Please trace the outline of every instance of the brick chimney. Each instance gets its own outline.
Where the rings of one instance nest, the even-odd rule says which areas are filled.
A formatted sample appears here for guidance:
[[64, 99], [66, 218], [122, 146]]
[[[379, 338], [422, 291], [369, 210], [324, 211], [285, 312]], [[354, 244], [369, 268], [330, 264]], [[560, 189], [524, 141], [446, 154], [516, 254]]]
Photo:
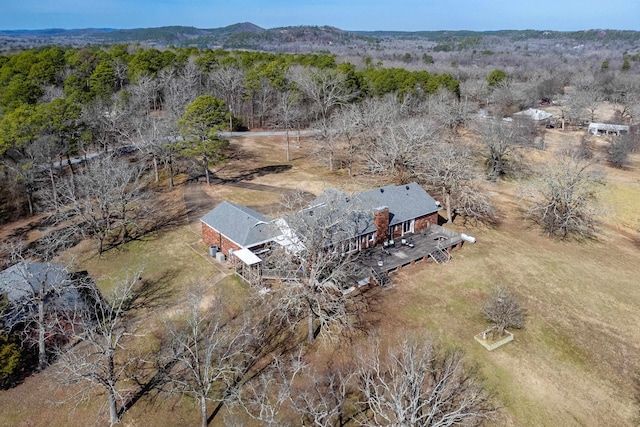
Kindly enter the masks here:
[[374, 223], [376, 227], [376, 245], [382, 244], [384, 241], [388, 240], [389, 226], [389, 208], [385, 206], [374, 209]]

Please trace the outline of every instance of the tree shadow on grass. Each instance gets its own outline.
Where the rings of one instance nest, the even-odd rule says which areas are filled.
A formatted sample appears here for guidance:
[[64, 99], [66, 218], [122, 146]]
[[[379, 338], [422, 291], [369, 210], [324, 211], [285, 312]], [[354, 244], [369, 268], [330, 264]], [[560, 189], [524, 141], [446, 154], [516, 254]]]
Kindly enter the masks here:
[[[255, 161], [259, 159], [256, 153], [236, 146], [231, 147], [233, 148], [228, 149], [226, 155], [227, 161], [237, 161], [244, 162]], [[228, 162], [223, 165], [222, 169], [226, 168], [229, 164]]]
[[128, 302], [125, 310], [152, 310], [159, 307], [166, 306], [170, 303], [175, 292], [171, 285], [179, 275], [179, 271], [175, 270], [170, 270], [163, 273], [160, 278], [148, 279], [142, 276], [138, 279], [140, 283], [136, 288], [133, 296]]
[[352, 314], [354, 318], [353, 322], [354, 326], [354, 331], [358, 333], [354, 337], [365, 335], [369, 335], [372, 331], [377, 330], [385, 315], [383, 302], [388, 295], [385, 290], [376, 284], [369, 284], [353, 297], [355, 306]]
[[270, 165], [242, 171], [230, 177], [221, 177], [219, 171], [216, 173], [212, 183], [219, 184], [238, 183], [242, 181], [250, 181], [258, 177], [274, 174], [281, 173], [288, 171], [293, 167], [289, 164], [281, 164], [279, 165]]

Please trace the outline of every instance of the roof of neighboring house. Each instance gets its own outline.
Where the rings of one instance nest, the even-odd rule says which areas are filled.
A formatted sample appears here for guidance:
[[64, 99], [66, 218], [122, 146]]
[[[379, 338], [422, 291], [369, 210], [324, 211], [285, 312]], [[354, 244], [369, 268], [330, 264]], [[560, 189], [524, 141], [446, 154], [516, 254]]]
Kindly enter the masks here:
[[269, 241], [275, 237], [277, 229], [269, 224], [270, 220], [260, 213], [250, 208], [225, 201], [214, 208], [200, 219], [203, 223], [216, 230], [229, 239], [244, 248], [254, 246], [263, 242]]
[[529, 116], [532, 120], [539, 121], [547, 119], [553, 116], [554, 115], [543, 110], [530, 108], [529, 109], [513, 114], [516, 115]]
[[20, 262], [0, 272], [0, 293], [6, 294], [11, 308], [7, 320], [7, 326], [11, 327], [14, 324], [20, 322], [29, 311], [36, 309], [35, 304], [28, 302], [41, 291], [41, 287], [44, 286], [45, 298], [54, 310], [72, 309], [85, 303], [77, 287], [73, 285], [73, 278], [65, 268], [60, 264], [44, 262]]
[[9, 302], [12, 303], [40, 291], [42, 284], [45, 288], [45, 292], [56, 286], [65, 284], [69, 282], [69, 275], [66, 269], [62, 265], [53, 263], [31, 262], [32, 263], [20, 262], [0, 272], [0, 293], [6, 294]]

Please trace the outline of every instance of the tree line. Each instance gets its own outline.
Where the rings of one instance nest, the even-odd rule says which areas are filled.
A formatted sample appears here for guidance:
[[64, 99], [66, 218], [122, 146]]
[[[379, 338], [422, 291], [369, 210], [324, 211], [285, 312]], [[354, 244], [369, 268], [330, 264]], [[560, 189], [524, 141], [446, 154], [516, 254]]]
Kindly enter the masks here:
[[319, 122], [326, 126], [329, 116], [338, 106], [393, 92], [423, 96], [444, 87], [457, 94], [458, 82], [450, 76], [394, 69], [369, 68], [360, 71], [347, 62], [338, 63], [335, 56], [327, 54], [269, 54], [260, 52], [184, 49], [157, 50], [128, 45], [116, 45], [104, 48], [88, 47], [77, 49], [57, 47], [40, 48], [0, 57], [0, 154], [3, 166], [4, 194], [14, 215], [33, 214], [57, 206], [59, 181], [62, 175], [76, 172], [71, 159], [114, 150], [118, 147], [134, 145], [151, 160], [157, 181], [160, 167], [167, 171], [171, 185], [177, 161], [203, 155], [203, 150], [185, 146], [180, 140], [184, 137], [185, 123], [179, 124], [187, 106], [204, 94], [222, 101], [217, 106], [231, 129], [254, 128], [298, 129]]

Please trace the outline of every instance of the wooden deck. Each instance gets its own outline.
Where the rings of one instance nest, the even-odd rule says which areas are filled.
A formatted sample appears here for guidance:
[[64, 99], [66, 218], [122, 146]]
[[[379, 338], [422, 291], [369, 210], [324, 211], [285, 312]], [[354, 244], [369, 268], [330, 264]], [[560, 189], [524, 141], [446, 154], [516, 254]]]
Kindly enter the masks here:
[[379, 273], [390, 273], [412, 264], [430, 260], [430, 254], [442, 250], [450, 251], [454, 247], [461, 245], [462, 241], [460, 234], [440, 226], [434, 225], [430, 225], [428, 229], [418, 233], [405, 235], [403, 238], [414, 246], [403, 245], [401, 239], [395, 241], [394, 246], [386, 248], [375, 248], [364, 251], [358, 258], [359, 262], [364, 266], [370, 267]]
[[[391, 284], [388, 274], [417, 263], [431, 261], [435, 263], [448, 261], [451, 249], [461, 246], [463, 241], [460, 234], [441, 226], [431, 224], [428, 229], [417, 233], [408, 234], [394, 242], [394, 245], [386, 247], [378, 247], [364, 250], [357, 254], [356, 263], [353, 270], [353, 283], [357, 283], [357, 287], [369, 284], [369, 278], [373, 276], [374, 281], [384, 287]], [[249, 283], [254, 284], [259, 284], [269, 280], [276, 280], [301, 279], [299, 271], [291, 270], [265, 268], [261, 265], [247, 266], [240, 262], [236, 267], [236, 274]], [[401, 242], [405, 239], [405, 245]]]

